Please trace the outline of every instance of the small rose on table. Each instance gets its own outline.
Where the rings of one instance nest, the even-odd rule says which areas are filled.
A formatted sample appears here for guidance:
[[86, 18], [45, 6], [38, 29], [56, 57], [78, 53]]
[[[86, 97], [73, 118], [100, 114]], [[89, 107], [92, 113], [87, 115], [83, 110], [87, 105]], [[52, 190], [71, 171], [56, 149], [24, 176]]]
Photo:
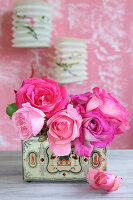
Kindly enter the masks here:
[[89, 171], [87, 175], [87, 182], [88, 182], [90, 187], [97, 190], [100, 189], [102, 189], [109, 193], [114, 191], [118, 190], [119, 186], [120, 188], [121, 181], [121, 177], [119, 176], [115, 177], [111, 172], [107, 171], [103, 171], [92, 169], [94, 170]]

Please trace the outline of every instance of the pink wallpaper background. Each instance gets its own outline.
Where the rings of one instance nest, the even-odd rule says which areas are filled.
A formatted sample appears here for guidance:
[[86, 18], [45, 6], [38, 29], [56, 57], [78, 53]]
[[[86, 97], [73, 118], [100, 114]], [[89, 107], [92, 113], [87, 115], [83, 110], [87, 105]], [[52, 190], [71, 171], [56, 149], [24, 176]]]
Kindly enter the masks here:
[[[88, 80], [86, 81], [65, 85], [70, 93], [76, 93], [85, 92], [96, 86], [102, 87], [120, 100], [123, 105], [125, 105], [131, 114], [130, 119], [131, 130], [122, 135], [117, 136], [113, 142], [109, 147], [111, 149], [126, 149], [133, 148], [133, 128], [132, 124], [133, 104], [133, 0], [47, 0], [52, 3], [54, 8], [53, 17], [53, 29], [51, 41], [54, 45], [54, 39], [58, 37], [65, 36], [84, 38], [88, 40]], [[13, 90], [19, 88], [23, 79], [26, 79], [32, 76], [37, 77], [41, 77], [46, 74], [51, 77], [54, 69], [53, 60], [54, 50], [53, 45], [51, 48], [33, 49], [20, 49], [11, 47], [11, 43], [12, 33], [11, 28], [13, 4], [16, 0], [0, 0], [0, 150], [21, 150], [21, 143], [13, 128], [12, 122], [5, 113], [6, 104], [14, 102], [14, 98], [15, 96]]]

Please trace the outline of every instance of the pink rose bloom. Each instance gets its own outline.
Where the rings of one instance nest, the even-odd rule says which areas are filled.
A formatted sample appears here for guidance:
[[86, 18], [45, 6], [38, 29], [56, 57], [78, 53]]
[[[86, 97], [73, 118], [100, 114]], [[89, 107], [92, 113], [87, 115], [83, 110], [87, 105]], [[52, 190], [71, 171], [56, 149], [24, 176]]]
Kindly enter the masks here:
[[52, 116], [48, 121], [47, 124], [49, 126], [48, 137], [50, 151], [53, 151], [56, 155], [61, 156], [67, 155], [70, 153], [71, 149], [71, 140], [72, 142], [75, 138], [79, 137], [79, 130], [81, 126], [82, 120], [81, 116], [78, 113], [73, 107], [71, 104], [68, 104], [67, 109], [66, 111], [61, 111]]
[[116, 134], [124, 133], [123, 132], [122, 127], [124, 127], [127, 131], [130, 128], [128, 123], [127, 118], [129, 115], [129, 114], [126, 108], [119, 103], [114, 97], [112, 97], [110, 93], [106, 93], [105, 90], [102, 89], [100, 93], [99, 88], [94, 88], [93, 90], [93, 94], [92, 98], [88, 99], [88, 101], [86, 105], [86, 112], [88, 112], [97, 109], [97, 108], [103, 113], [104, 117], [110, 119], [108, 120], [112, 120], [116, 128]]
[[110, 122], [107, 121], [103, 116], [96, 112], [90, 112], [82, 114], [83, 121], [79, 138], [75, 139], [74, 143], [75, 147], [75, 151], [77, 155], [81, 156], [85, 156], [89, 157], [93, 149], [93, 146], [100, 148], [106, 147], [109, 143], [111, 143], [114, 137], [115, 133], [115, 129], [114, 125]]
[[58, 111], [65, 109], [68, 103], [68, 98], [66, 89], [63, 86], [59, 87], [58, 86], [57, 82], [54, 81], [49, 79], [46, 77], [45, 77], [41, 79], [31, 78], [24, 81], [23, 81], [22, 85], [16, 94], [16, 104], [18, 109], [21, 108], [23, 103], [29, 102], [32, 106], [37, 108], [41, 110], [45, 113], [48, 118]]
[[92, 93], [90, 92], [86, 92], [88, 93], [85, 93], [77, 95], [70, 95], [71, 103], [73, 104], [74, 108], [76, 108], [79, 113], [84, 113], [85, 111], [85, 106], [88, 100], [92, 97]]
[[32, 137], [37, 135], [41, 130], [44, 124], [44, 120], [45, 114], [40, 110], [31, 106], [29, 103], [26, 103], [22, 105], [22, 108], [21, 108], [14, 113], [12, 117], [13, 123], [16, 130], [21, 140], [26, 140]]
[[120, 188], [121, 181], [121, 177], [119, 176], [118, 175], [115, 179], [115, 177], [111, 172], [107, 171], [99, 171], [94, 169], [94, 170], [89, 171], [87, 175], [87, 182], [88, 182], [90, 187], [94, 189], [103, 189], [108, 192], [112, 192], [118, 190], [119, 186]]

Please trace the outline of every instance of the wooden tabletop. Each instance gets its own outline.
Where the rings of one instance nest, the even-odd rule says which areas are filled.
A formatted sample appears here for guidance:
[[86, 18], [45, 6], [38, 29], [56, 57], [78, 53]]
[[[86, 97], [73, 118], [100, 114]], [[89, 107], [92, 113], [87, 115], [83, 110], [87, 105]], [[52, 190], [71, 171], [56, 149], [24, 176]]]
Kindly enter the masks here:
[[0, 200], [48, 200], [52, 199], [59, 200], [71, 200], [75, 199], [76, 200], [80, 199], [82, 200], [86, 199], [95, 200], [133, 200], [133, 150], [107, 150], [107, 169], [114, 173], [115, 175], [119, 175], [122, 177], [122, 181], [121, 186], [118, 191], [108, 194], [101, 190], [97, 190], [90, 189], [88, 183], [74, 182], [63, 182], [58, 183], [40, 182], [34, 182], [28, 183], [23, 181], [22, 176], [21, 152], [0, 152]]

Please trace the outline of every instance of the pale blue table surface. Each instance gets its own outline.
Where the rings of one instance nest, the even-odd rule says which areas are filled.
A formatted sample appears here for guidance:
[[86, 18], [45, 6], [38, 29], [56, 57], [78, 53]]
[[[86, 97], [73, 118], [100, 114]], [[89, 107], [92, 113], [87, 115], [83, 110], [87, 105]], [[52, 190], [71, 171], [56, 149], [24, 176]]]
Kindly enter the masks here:
[[133, 200], [133, 150], [107, 150], [107, 169], [116, 175], [120, 175], [122, 177], [122, 181], [121, 186], [118, 191], [108, 194], [101, 190], [96, 191], [90, 188], [89, 187], [88, 183], [74, 182], [44, 183], [46, 182], [34, 182], [28, 183], [22, 180], [22, 174], [21, 152], [16, 152], [12, 151], [8, 152], [0, 152], [0, 200], [48, 200], [52, 199], [59, 200], [80, 200], [78, 199], [86, 200], [90, 199], [91, 200]]

